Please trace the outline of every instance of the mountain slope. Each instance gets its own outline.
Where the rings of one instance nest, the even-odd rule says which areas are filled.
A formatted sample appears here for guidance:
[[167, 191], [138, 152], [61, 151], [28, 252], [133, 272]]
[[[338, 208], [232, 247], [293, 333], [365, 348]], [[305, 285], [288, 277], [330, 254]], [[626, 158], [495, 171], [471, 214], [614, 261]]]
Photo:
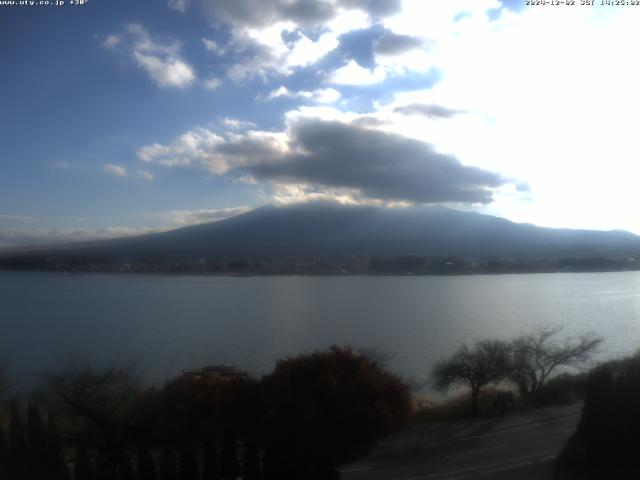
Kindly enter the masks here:
[[280, 207], [268, 206], [222, 221], [183, 228], [162, 233], [122, 239], [25, 250], [20, 255], [40, 255], [85, 258], [92, 257], [154, 261], [191, 260], [203, 257], [218, 259], [280, 257], [287, 258], [338, 255], [387, 256], [414, 255], [457, 255], [469, 258], [488, 256], [534, 258], [557, 258], [567, 256], [616, 256], [640, 253], [640, 237], [624, 231], [598, 231], [543, 228], [528, 224], [518, 224], [501, 218], [438, 207], [391, 208], [343, 206], [323, 203], [314, 203]]

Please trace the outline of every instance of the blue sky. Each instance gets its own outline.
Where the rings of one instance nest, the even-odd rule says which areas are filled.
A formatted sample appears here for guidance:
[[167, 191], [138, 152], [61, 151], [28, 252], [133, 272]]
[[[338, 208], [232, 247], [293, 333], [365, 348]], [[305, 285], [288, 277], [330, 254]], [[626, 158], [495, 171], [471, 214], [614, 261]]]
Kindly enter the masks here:
[[223, 218], [266, 203], [285, 203], [323, 199], [400, 207], [413, 204], [442, 204], [550, 226], [640, 230], [632, 210], [638, 199], [635, 176], [639, 76], [633, 62], [640, 8], [547, 7], [525, 8], [518, 1], [474, 0], [427, 2], [420, 0], [108, 0], [90, 0], [83, 6], [0, 6], [0, 144], [2, 148], [0, 184], [0, 247], [109, 237], [161, 230]]

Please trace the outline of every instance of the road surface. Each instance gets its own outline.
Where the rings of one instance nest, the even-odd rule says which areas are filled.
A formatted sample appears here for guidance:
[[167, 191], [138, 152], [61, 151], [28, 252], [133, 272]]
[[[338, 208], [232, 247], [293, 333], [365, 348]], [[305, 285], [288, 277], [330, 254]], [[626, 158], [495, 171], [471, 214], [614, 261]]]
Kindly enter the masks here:
[[533, 480], [549, 478], [554, 459], [574, 431], [579, 420], [581, 405], [573, 405], [511, 414], [501, 418], [448, 425], [414, 427], [391, 438], [380, 445], [366, 458], [356, 464], [344, 467], [341, 471], [341, 480], [460, 480], [469, 478], [498, 480], [503, 479]]

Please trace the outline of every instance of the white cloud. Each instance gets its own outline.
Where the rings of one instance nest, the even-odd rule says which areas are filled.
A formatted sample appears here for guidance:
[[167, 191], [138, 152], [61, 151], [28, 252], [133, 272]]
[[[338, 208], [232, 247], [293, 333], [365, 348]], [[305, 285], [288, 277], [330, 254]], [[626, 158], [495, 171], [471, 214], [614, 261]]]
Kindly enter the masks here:
[[318, 105], [316, 106], [300, 106], [294, 110], [289, 111], [285, 113], [286, 124], [291, 124], [297, 121], [311, 118], [329, 121], [339, 121], [345, 123], [349, 123], [357, 121], [362, 115], [354, 112], [339, 110], [333, 106], [323, 105]]
[[224, 159], [214, 153], [216, 145], [222, 143], [223, 139], [212, 131], [204, 128], [198, 128], [182, 134], [169, 145], [154, 144], [141, 147], [137, 152], [140, 159], [145, 162], [152, 162], [167, 167], [173, 167], [186, 166], [194, 164], [204, 166], [215, 172], [223, 172], [229, 169]]
[[224, 54], [225, 52], [225, 48], [219, 45], [216, 41], [209, 39], [205, 37], [202, 37], [202, 41], [207, 51], [213, 52], [219, 55]]
[[56, 161], [49, 163], [50, 164], [48, 165], [54, 168], [63, 169], [63, 170], [68, 169], [72, 166], [71, 165], [70, 163], [66, 161]]
[[138, 150], [137, 154], [140, 159], [145, 162], [151, 162], [156, 158], [168, 154], [172, 151], [169, 147], [156, 143], [142, 147]]
[[[138, 227], [112, 226], [97, 228], [41, 228], [37, 229], [29, 228], [0, 228], [0, 248], [6, 247], [48, 245], [120, 238], [162, 232], [185, 226], [217, 221], [244, 213], [252, 208], [245, 206], [214, 209], [174, 210], [151, 214], [140, 215], [148, 220], [159, 221], [164, 225], [157, 227]], [[36, 221], [36, 218], [12, 215], [0, 215], [0, 220], [15, 221]]]
[[213, 77], [203, 81], [203, 86], [208, 90], [214, 90], [221, 86], [223, 82], [220, 79]]
[[289, 50], [286, 59], [287, 68], [291, 69], [297, 67], [310, 65], [315, 63], [338, 46], [339, 42], [336, 33], [329, 32], [321, 35], [315, 42], [301, 32], [299, 38]]
[[[501, 7], [500, 0], [456, 0], [445, 2], [426, 2], [422, 0], [404, 0], [401, 11], [395, 15], [383, 19], [381, 23], [392, 32], [402, 35], [409, 35], [415, 38], [426, 38], [434, 40], [436, 43], [465, 33], [480, 26], [480, 28], [489, 22], [487, 15], [488, 10]], [[463, 14], [462, 19], [454, 20], [458, 14]]]
[[167, 58], [163, 59], [156, 56], [144, 54], [140, 52], [134, 52], [133, 56], [140, 66], [146, 70], [159, 86], [164, 87], [184, 87], [190, 85], [195, 79], [195, 75], [191, 67], [182, 60], [175, 58]]
[[[321, 2], [286, 1], [262, 2], [239, 0], [218, 0], [205, 2], [214, 20], [226, 22], [230, 26], [231, 42], [223, 46], [208, 38], [202, 38], [205, 49], [218, 54], [233, 52], [235, 59], [227, 74], [233, 81], [241, 82], [258, 75], [266, 80], [270, 74], [289, 75], [298, 68], [313, 65], [339, 46], [340, 35], [376, 24], [384, 26], [387, 30], [375, 45], [377, 67], [370, 71], [352, 61], [333, 74], [329, 80], [334, 83], [349, 85], [367, 85], [381, 82], [391, 73], [399, 75], [409, 72], [425, 72], [434, 65], [427, 49], [442, 39], [448, 39], [468, 29], [487, 22], [487, 10], [502, 6], [498, 0], [458, 0], [444, 3], [426, 2], [422, 0], [382, 0], [378, 1], [342, 0], [329, 0]], [[317, 37], [305, 33], [321, 27], [323, 32]], [[456, 22], [454, 18], [462, 12], [464, 17]]]
[[234, 118], [225, 117], [219, 120], [221, 124], [228, 128], [235, 130], [254, 128], [257, 126], [253, 123], [248, 121], [239, 120]]
[[[464, 166], [454, 156], [442, 154], [425, 142], [417, 142], [400, 134], [392, 135], [384, 131], [388, 124], [374, 116], [364, 116], [327, 107], [300, 108], [287, 113], [285, 130], [278, 132], [244, 130], [239, 134], [237, 121], [220, 121], [232, 130], [219, 134], [203, 128], [186, 132], [167, 146], [155, 144], [140, 149], [140, 156], [163, 166], [189, 166], [205, 170], [237, 182], [266, 188], [277, 202], [299, 198], [332, 198], [346, 202], [406, 202], [429, 203], [449, 201], [488, 203], [493, 199], [492, 193], [508, 182], [502, 176], [486, 170]], [[403, 118], [407, 115], [394, 114]]]
[[92, 228], [64, 228], [42, 229], [0, 229], [0, 247], [48, 245], [77, 242], [112, 239], [159, 232], [169, 230], [167, 227], [155, 228], [144, 227], [138, 228], [116, 226], [114, 227]]
[[127, 172], [125, 168], [123, 166], [114, 164], [107, 164], [103, 166], [103, 171], [108, 174], [120, 177], [125, 177], [127, 176]]
[[[9, 247], [47, 245], [112, 239], [163, 232], [185, 226], [218, 221], [244, 213], [252, 209], [247, 206], [212, 209], [174, 210], [149, 214], [139, 214], [138, 216], [151, 222], [163, 224], [156, 227], [143, 227], [111, 226], [95, 228], [0, 228], [0, 248]], [[4, 220], [12, 222], [28, 222], [39, 220], [31, 217], [12, 215], [0, 215], [0, 224]]]
[[273, 155], [286, 149], [286, 134], [282, 132], [277, 133], [253, 130], [246, 131], [241, 134], [226, 132], [221, 136], [205, 128], [197, 128], [183, 134], [176, 139], [165, 149], [154, 148], [154, 155], [149, 155], [149, 150], [141, 149], [149, 160], [166, 167], [179, 167], [194, 166], [219, 175], [223, 175], [232, 170], [241, 166], [246, 166]]
[[251, 207], [243, 206], [231, 207], [215, 209], [178, 210], [174, 210], [148, 215], [149, 218], [157, 219], [170, 226], [178, 227], [213, 222], [236, 216], [251, 210]]
[[[336, 14], [322, 24], [322, 34], [317, 38], [313, 39], [300, 29], [300, 24], [290, 19], [281, 18], [272, 22], [255, 24], [234, 23], [232, 31], [232, 39], [227, 48], [236, 53], [236, 61], [226, 74], [234, 81], [241, 82], [259, 75], [265, 80], [270, 74], [289, 75], [298, 68], [313, 65], [339, 46], [339, 36], [350, 31], [365, 28], [371, 24], [371, 19], [364, 10], [355, 9], [347, 10], [337, 9]], [[294, 40], [285, 41], [283, 34], [291, 34], [295, 36]]]
[[159, 87], [166, 87], [183, 88], [189, 86], [197, 79], [194, 69], [180, 55], [180, 46], [179, 42], [164, 43], [154, 40], [147, 31], [145, 27], [139, 24], [129, 24], [125, 26], [123, 35], [115, 34], [107, 36], [102, 45], [111, 50], [123, 52], [130, 56], [138, 66], [144, 70]]
[[332, 88], [317, 89], [312, 91], [299, 91], [295, 92], [288, 90], [286, 87], [282, 86], [269, 93], [265, 99], [270, 100], [278, 98], [295, 98], [306, 99], [320, 103], [333, 103], [340, 99], [341, 95], [340, 92]]
[[[640, 73], [622, 46], [636, 44], [640, 38], [640, 10], [606, 11], [596, 8], [526, 9], [518, 13], [503, 10], [501, 18], [491, 22], [485, 11], [501, 6], [497, 0], [464, 0], [438, 3], [421, 0], [405, 0], [402, 14], [381, 19], [380, 24], [402, 41], [397, 44], [377, 44], [374, 69], [365, 69], [352, 60], [323, 78], [328, 85], [374, 85], [393, 75], [424, 73], [435, 67], [440, 75], [434, 87], [420, 91], [396, 92], [393, 102], [379, 105], [364, 115], [319, 105], [305, 105], [285, 115], [287, 123], [301, 117], [333, 119], [429, 142], [438, 152], [457, 156], [463, 163], [502, 173], [509, 178], [529, 181], [532, 192], [496, 191], [497, 201], [486, 210], [520, 221], [530, 221], [545, 225], [593, 228], [628, 228], [640, 232], [640, 224], [631, 223], [630, 205], [640, 203], [640, 193], [635, 185], [638, 144], [634, 130], [640, 99], [633, 87], [640, 82]], [[299, 22], [279, 17], [273, 22], [256, 21], [232, 24], [232, 43], [222, 46], [201, 40], [213, 53], [225, 49], [239, 60], [227, 73], [234, 80], [245, 80], [257, 74], [268, 81], [272, 74], [288, 75], [301, 66], [314, 64], [336, 46], [339, 34], [372, 25], [371, 19], [360, 10], [338, 10], [319, 37], [298, 31]], [[262, 156], [287, 147], [287, 128], [278, 133], [252, 131], [252, 137], [196, 128], [166, 145], [154, 144], [139, 149], [140, 160], [171, 166], [190, 165], [223, 175], [254, 160], [249, 148], [268, 145], [260, 140], [260, 135], [271, 138], [276, 146], [263, 149]], [[320, 103], [338, 101], [338, 90], [323, 88], [294, 91], [275, 85], [263, 100], [285, 97]], [[465, 113], [448, 117], [433, 114], [408, 115], [410, 105], [436, 106]], [[174, 44], [167, 44], [163, 54], [177, 54]]]
[[138, 169], [137, 172], [137, 176], [145, 180], [150, 182], [154, 180], [155, 176], [151, 171], [143, 169]]
[[267, 95], [266, 100], [270, 100], [283, 97], [289, 98], [293, 98], [299, 95], [303, 97], [306, 96], [300, 92], [293, 92], [289, 90], [285, 86], [281, 86], [277, 89], [273, 90]]
[[109, 49], [113, 49], [120, 45], [122, 42], [122, 36], [117, 34], [110, 34], [103, 40], [102, 45], [105, 48]]
[[182, 13], [185, 13], [187, 9], [190, 2], [190, 0], [168, 0], [168, 6], [170, 9], [178, 11]]
[[235, 183], [247, 185], [258, 185], [257, 181], [253, 176], [249, 175], [244, 175], [235, 179], [234, 180]]
[[168, 58], [164, 59], [151, 55], [147, 55], [140, 52], [134, 52], [133, 55], [140, 66], [146, 70], [159, 86], [164, 87], [185, 87], [192, 83], [195, 79], [195, 75], [191, 67], [182, 60], [175, 58]]
[[[338, 37], [335, 32], [330, 31], [322, 34], [316, 41], [312, 40], [302, 32], [296, 30], [296, 25], [290, 22], [276, 24], [263, 28], [234, 29], [232, 41], [229, 46], [235, 53], [237, 60], [226, 73], [233, 81], [240, 82], [258, 76], [265, 78], [272, 73], [287, 75], [291, 74], [296, 68], [314, 64], [339, 45]], [[283, 38], [284, 32], [297, 32], [298, 39], [288, 43]]]
[[[484, 12], [471, 6], [470, 15], [457, 22], [443, 20], [452, 12], [444, 5], [441, 11], [430, 10], [428, 2], [409, 2], [403, 16], [385, 20], [385, 26], [403, 34], [416, 35], [427, 32], [434, 40], [427, 60], [441, 72], [441, 79], [434, 87], [423, 91], [398, 92], [391, 104], [378, 106], [374, 116], [387, 122], [386, 129], [433, 143], [439, 151], [454, 154], [466, 164], [498, 171], [511, 178], [526, 180], [532, 191], [528, 193], [497, 193], [495, 202], [483, 211], [514, 219], [548, 226], [603, 229], [624, 228], [640, 233], [640, 222], [631, 210], [640, 200], [640, 191], [636, 188], [638, 140], [633, 130], [640, 102], [634, 86], [640, 82], [640, 70], [629, 60], [628, 51], [619, 46], [639, 43], [640, 33], [636, 27], [640, 19], [640, 10], [615, 11], [598, 8], [570, 8], [551, 12], [547, 9], [526, 9], [517, 14], [505, 10], [498, 21], [489, 21]], [[423, 116], [401, 117], [393, 109], [412, 104], [433, 104], [466, 112], [443, 121]], [[492, 2], [477, 2], [483, 8]]]
[[328, 76], [327, 81], [330, 83], [345, 85], [369, 85], [381, 82], [385, 79], [386, 73], [384, 69], [380, 67], [377, 67], [371, 70], [362, 67], [354, 60], [349, 60], [346, 65], [334, 71]]
[[22, 215], [4, 214], [0, 214], [0, 223], [5, 222], [31, 222], [39, 220], [35, 217]]
[[369, 202], [362, 199], [360, 194], [357, 190], [351, 189], [345, 189], [327, 188], [319, 189], [315, 186], [303, 183], [294, 183], [270, 182], [269, 201], [281, 205], [320, 201], [327, 201], [336, 202], [345, 205], [365, 204], [370, 203], [382, 204], [382, 202]]

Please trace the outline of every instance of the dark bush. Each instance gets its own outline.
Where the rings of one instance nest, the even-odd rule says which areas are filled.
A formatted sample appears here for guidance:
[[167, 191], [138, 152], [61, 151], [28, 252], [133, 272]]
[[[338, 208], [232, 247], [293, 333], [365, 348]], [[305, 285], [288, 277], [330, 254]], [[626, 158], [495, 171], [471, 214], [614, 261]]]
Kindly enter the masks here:
[[157, 480], [157, 476], [153, 457], [148, 449], [143, 449], [138, 452], [137, 461], [137, 466], [138, 480]]
[[581, 374], [562, 374], [552, 378], [546, 382], [544, 386], [531, 395], [529, 399], [532, 405], [539, 407], [559, 405], [567, 405], [584, 399], [588, 374], [583, 373]]
[[242, 436], [253, 436], [263, 412], [258, 382], [248, 377], [224, 379], [212, 377], [199, 378], [183, 375], [166, 383], [163, 389], [152, 395], [156, 397], [154, 401], [146, 400], [146, 415], [154, 417], [155, 435], [162, 444], [170, 443], [177, 447], [186, 444], [204, 446], [212, 437], [221, 440], [223, 431], [229, 427]]
[[560, 455], [556, 467], [556, 477], [564, 479], [582, 478], [588, 479], [627, 478], [640, 478], [640, 458], [637, 447], [640, 428], [640, 354], [625, 360], [612, 362], [599, 366], [589, 374], [586, 386], [585, 402], [580, 423], [576, 432]]
[[266, 453], [275, 471], [278, 464], [287, 463], [287, 468], [323, 469], [338, 466], [358, 458], [367, 453], [379, 439], [398, 429], [410, 416], [411, 407], [409, 390], [397, 377], [385, 371], [367, 356], [359, 354], [348, 348], [333, 347], [327, 351], [307, 354], [281, 361], [277, 365], [273, 373], [263, 379], [265, 400], [268, 414], [264, 441], [269, 447]]

